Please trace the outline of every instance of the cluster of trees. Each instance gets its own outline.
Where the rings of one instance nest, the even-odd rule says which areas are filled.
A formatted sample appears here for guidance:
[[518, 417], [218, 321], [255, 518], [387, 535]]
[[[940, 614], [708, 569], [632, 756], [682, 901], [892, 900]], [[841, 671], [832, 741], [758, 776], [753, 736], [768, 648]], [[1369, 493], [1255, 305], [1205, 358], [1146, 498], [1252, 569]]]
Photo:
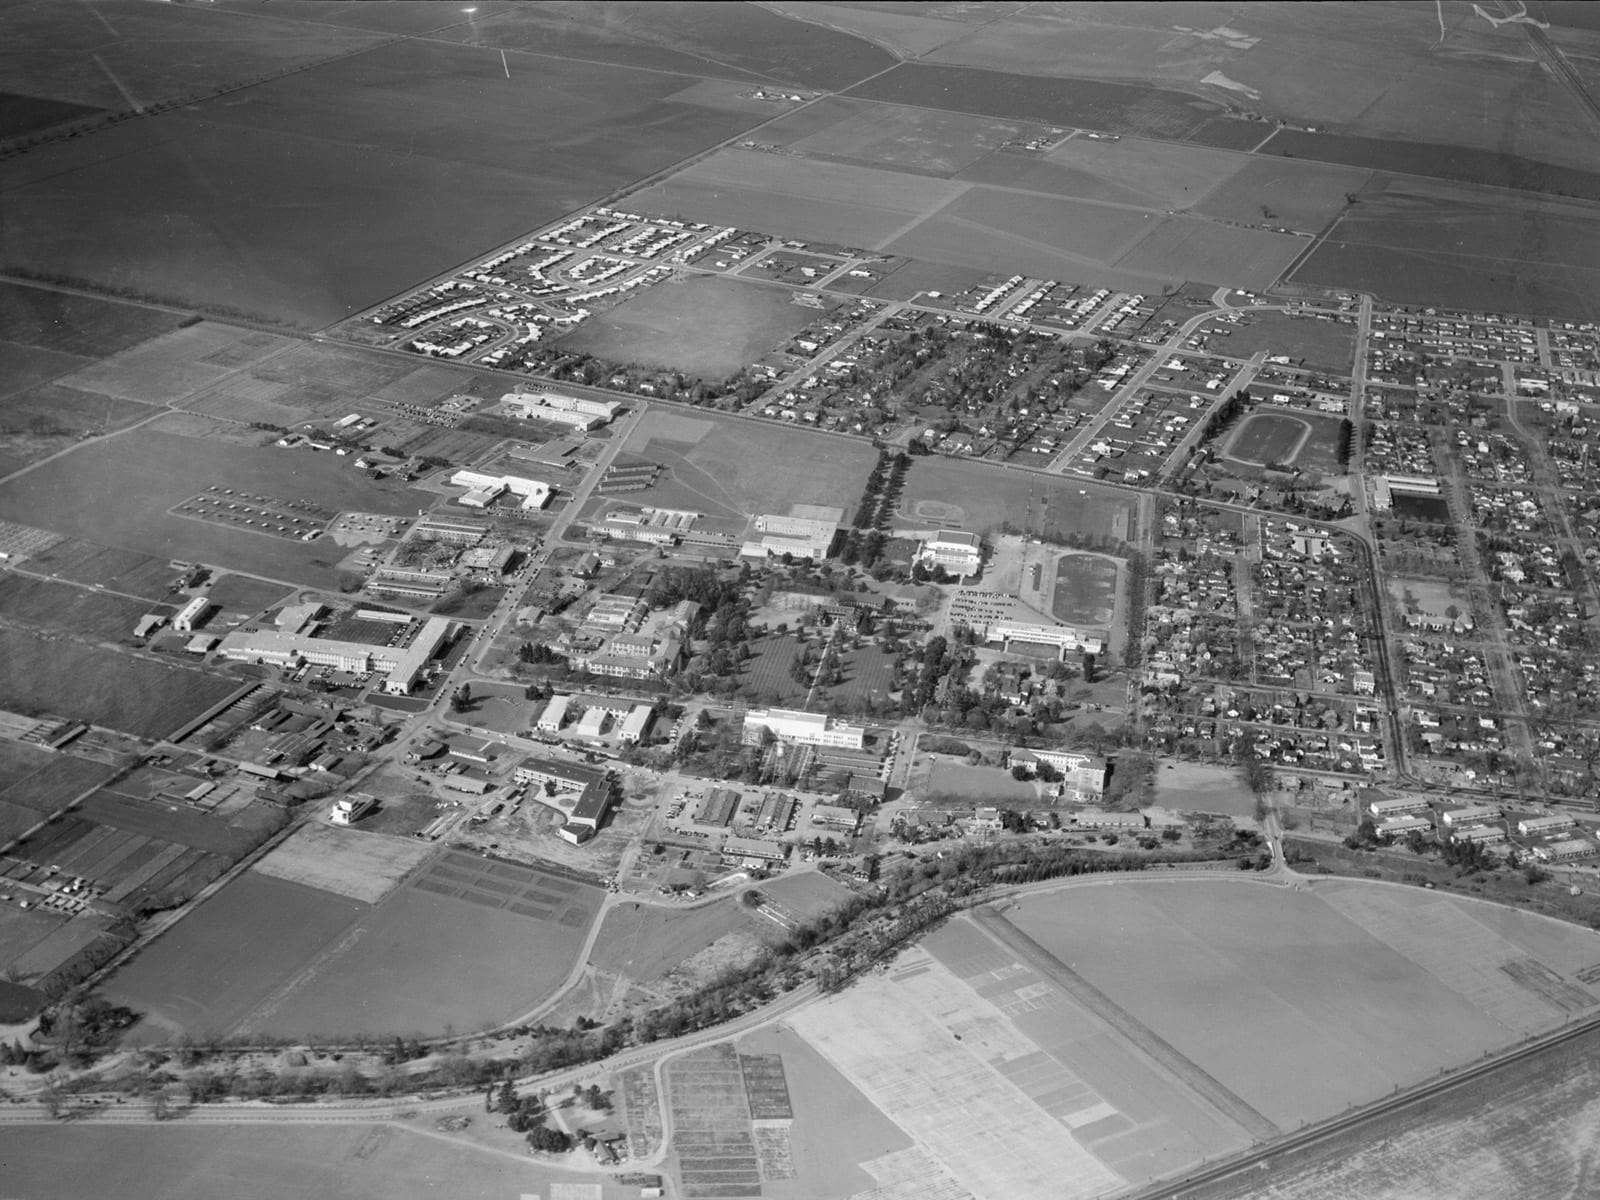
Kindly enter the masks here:
[[852, 533], [859, 537], [867, 531], [882, 531], [886, 529], [898, 503], [910, 462], [909, 456], [903, 451], [891, 455], [887, 449], [880, 448], [877, 460], [865, 483], [863, 494], [854, 517]]

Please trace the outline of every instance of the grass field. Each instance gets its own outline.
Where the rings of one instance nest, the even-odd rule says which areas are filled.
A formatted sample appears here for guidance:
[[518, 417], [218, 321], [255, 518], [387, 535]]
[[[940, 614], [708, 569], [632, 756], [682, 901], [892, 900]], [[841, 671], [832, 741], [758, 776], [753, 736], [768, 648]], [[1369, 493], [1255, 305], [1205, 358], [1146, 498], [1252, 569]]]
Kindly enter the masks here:
[[68, 1127], [0, 1127], [0, 1152], [7, 1164], [8, 1187], [35, 1200], [68, 1200], [115, 1193], [179, 1200], [215, 1200], [221, 1187], [232, 1200], [302, 1200], [335, 1195], [355, 1200], [430, 1200], [444, 1192], [461, 1200], [511, 1200], [525, 1194], [556, 1196], [556, 1185], [593, 1181], [604, 1200], [635, 1196], [639, 1190], [612, 1183], [607, 1176], [556, 1170], [522, 1156], [522, 1162], [505, 1151], [484, 1151], [462, 1138], [429, 1136], [432, 1123], [422, 1121], [414, 1132], [402, 1124], [184, 1126], [180, 1121], [158, 1126], [119, 1126], [77, 1122]]
[[1156, 275], [1172, 279], [1210, 282], [1251, 289], [1263, 289], [1271, 285], [1308, 246], [1304, 239], [1253, 229], [1243, 229], [1188, 217], [1167, 217], [1142, 240], [1113, 264], [1116, 270]]
[[[393, 479], [376, 482], [349, 466], [350, 459], [136, 430], [111, 441], [88, 444], [0, 487], [0, 517], [166, 559], [197, 560], [311, 586], [331, 587], [337, 584], [338, 548], [268, 537], [242, 537], [230, 529], [169, 514], [166, 509], [213, 485], [266, 496], [281, 487], [286, 471], [292, 471], [298, 499], [329, 510], [406, 514], [418, 508], [417, 494]], [[84, 477], [99, 481], [93, 489], [76, 485]]]
[[696, 276], [686, 280], [661, 282], [615, 308], [592, 318], [558, 342], [562, 349], [587, 353], [607, 361], [673, 369], [716, 381], [759, 359], [815, 319], [815, 310], [795, 305], [788, 290], [716, 276]]
[[103, 641], [129, 641], [139, 618], [149, 611], [149, 604], [143, 600], [12, 574], [0, 576], [0, 619], [44, 629], [59, 630]]
[[786, 513], [791, 503], [830, 504], [846, 506], [846, 516], [873, 461], [873, 450], [859, 441], [825, 437], [775, 424], [730, 418], [688, 417], [653, 409], [634, 422], [623, 452], [667, 465], [670, 471], [656, 487], [626, 495], [629, 502], [689, 509], [720, 517], [736, 517], [754, 513]]
[[118, 549], [79, 539], [65, 539], [46, 549], [30, 555], [29, 564], [32, 569], [78, 583], [101, 586], [156, 602], [167, 600], [173, 596], [172, 585], [178, 573], [167, 558], [157, 558], [131, 551]]
[[195, 671], [56, 639], [46, 639], [21, 630], [0, 628], [0, 658], [8, 667], [0, 676], [0, 708], [31, 713], [50, 713], [105, 726], [140, 737], [164, 737], [237, 689], [239, 684]]
[[63, 754], [44, 751], [13, 742], [0, 743], [0, 770], [5, 771], [0, 783], [0, 801], [22, 807], [41, 815], [55, 812], [108, 778], [116, 769], [106, 764]]
[[1248, 817], [1253, 815], [1255, 800], [1236, 769], [1192, 763], [1163, 764], [1156, 774], [1155, 804], [1170, 810], [1220, 813], [1236, 817]]
[[975, 767], [943, 759], [934, 762], [927, 774], [924, 796], [931, 802], [948, 806], [1002, 805], [1007, 806], [1032, 806], [1038, 802], [1038, 790], [1032, 783], [1014, 779], [1009, 772], [993, 767]]
[[[1071, 533], [1130, 541], [1136, 508], [1132, 498], [1087, 484], [1061, 483], [1018, 473], [1000, 472], [978, 464], [955, 459], [916, 457], [906, 479], [901, 506], [902, 513], [913, 513], [918, 500], [934, 500], [960, 508], [960, 519], [948, 519], [947, 526], [974, 532], [998, 532], [1002, 524], [1059, 537]], [[912, 516], [896, 517], [897, 528], [923, 528]]]
[[1207, 330], [1229, 330], [1228, 336], [1211, 341], [1212, 350], [1232, 358], [1247, 358], [1259, 351], [1288, 357], [1291, 361], [1339, 375], [1348, 375], [1353, 367], [1356, 326], [1311, 318], [1293, 318], [1280, 312], [1258, 312], [1235, 324], [1205, 326]]
[[[1236, 881], [1194, 881], [1175, 886], [1141, 882], [1112, 888], [1070, 889], [1027, 901], [1007, 918], [1199, 1066], [1281, 1126], [1331, 1116], [1352, 1101], [1370, 1100], [1504, 1044], [1519, 1032], [1561, 1020], [1562, 1012], [1503, 972], [1500, 965], [1527, 957], [1558, 973], [1596, 958], [1585, 930], [1409, 889], [1340, 881], [1308, 892], [1275, 895]], [[1085, 927], [1137, 931], [1140, 953], [1082, 933]], [[1519, 945], [1478, 919], [1480, 908], [1508, 926]], [[1448, 946], [1437, 938], [1446, 928], [1456, 937]]]
[[742, 908], [732, 896], [724, 900], [691, 909], [676, 909], [622, 902], [608, 912], [589, 961], [596, 969], [622, 976], [636, 984], [652, 984], [719, 939], [733, 932], [766, 933], [765, 924]]
[[[785, 137], [781, 125], [765, 128], [763, 140], [770, 137], [802, 154], [836, 157], [949, 176], [1011, 141], [1044, 135], [1044, 127], [997, 121], [969, 115], [862, 102], [835, 97], [824, 102], [830, 124], [795, 138]], [[809, 121], [826, 119], [812, 110], [802, 113]]]
[[1095, 555], [1073, 554], [1057, 559], [1051, 601], [1051, 612], [1059, 620], [1074, 624], [1101, 626], [1109, 624], [1114, 616], [1120, 566], [1113, 560]]
[[1367, 170], [1306, 162], [1296, 159], [1245, 159], [1241, 168], [1195, 207], [1202, 214], [1226, 220], [1285, 227], [1304, 233], [1319, 233], [1348, 206], [1348, 196], [1360, 192], [1372, 176]]
[[5, 341], [63, 353], [96, 358], [113, 354], [145, 340], [176, 328], [183, 318], [178, 314], [142, 306], [91, 297], [10, 281], [0, 283], [0, 329], [5, 331]]
[[1229, 442], [1228, 454], [1242, 461], [1257, 464], [1292, 464], [1311, 437], [1312, 427], [1308, 420], [1282, 413], [1258, 413], [1248, 417]]

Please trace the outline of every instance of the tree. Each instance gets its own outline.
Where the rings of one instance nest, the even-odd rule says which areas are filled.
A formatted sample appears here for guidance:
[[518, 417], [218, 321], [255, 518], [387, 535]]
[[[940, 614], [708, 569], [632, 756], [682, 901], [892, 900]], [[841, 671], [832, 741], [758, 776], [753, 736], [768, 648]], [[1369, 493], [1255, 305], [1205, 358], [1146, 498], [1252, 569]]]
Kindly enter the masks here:
[[456, 689], [451, 698], [450, 704], [452, 711], [459, 713], [468, 711], [472, 704], [472, 695], [470, 684], [464, 682]]
[[527, 1142], [534, 1151], [558, 1154], [568, 1152], [572, 1147], [572, 1138], [563, 1131], [552, 1129], [540, 1123], [527, 1132]]

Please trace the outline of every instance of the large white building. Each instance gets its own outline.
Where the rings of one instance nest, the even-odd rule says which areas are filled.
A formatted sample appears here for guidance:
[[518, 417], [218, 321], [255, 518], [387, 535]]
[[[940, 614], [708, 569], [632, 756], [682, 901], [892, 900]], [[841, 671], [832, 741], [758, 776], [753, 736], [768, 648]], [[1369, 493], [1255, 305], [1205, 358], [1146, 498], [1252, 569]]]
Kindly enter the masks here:
[[552, 490], [547, 483], [516, 476], [487, 474], [469, 470], [458, 470], [450, 479], [452, 486], [468, 488], [467, 494], [461, 497], [461, 503], [483, 509], [508, 492], [521, 497], [523, 509], [541, 510], [549, 501]]
[[981, 567], [982, 557], [982, 541], [976, 533], [941, 530], [920, 544], [915, 560], [929, 568], [938, 567], [957, 577], [964, 577], [977, 574]]
[[430, 618], [407, 647], [399, 648], [321, 638], [274, 630], [230, 633], [223, 638], [218, 652], [229, 660], [264, 663], [288, 669], [307, 664], [330, 667], [356, 674], [372, 672], [388, 674], [383, 690], [400, 695], [410, 691], [418, 677], [451, 632], [451, 622], [444, 618]]
[[537, 419], [588, 430], [613, 421], [622, 406], [619, 402], [584, 399], [549, 392], [528, 393], [513, 392], [501, 396], [502, 404], [524, 419]]
[[1104, 639], [1098, 634], [1072, 626], [1062, 625], [1051, 626], [1015, 621], [995, 621], [987, 627], [986, 640], [991, 642], [1035, 644], [1054, 647], [1060, 652], [1074, 650], [1099, 655], [1104, 649]]
[[179, 633], [192, 633], [196, 625], [202, 622], [213, 606], [208, 596], [201, 595], [193, 598], [186, 603], [172, 619], [172, 628]]
[[741, 549], [741, 556], [754, 558], [779, 557], [786, 553], [797, 559], [821, 560], [827, 556], [844, 514], [841, 507], [795, 504], [787, 515], [759, 514], [753, 519], [753, 531], [763, 536], [746, 541]]
[[801, 744], [857, 750], [864, 748], [865, 727], [842, 722], [826, 715], [796, 710], [773, 709], [751, 709], [745, 714], [743, 738], [747, 742], [757, 741], [763, 731], [769, 731], [780, 740]]

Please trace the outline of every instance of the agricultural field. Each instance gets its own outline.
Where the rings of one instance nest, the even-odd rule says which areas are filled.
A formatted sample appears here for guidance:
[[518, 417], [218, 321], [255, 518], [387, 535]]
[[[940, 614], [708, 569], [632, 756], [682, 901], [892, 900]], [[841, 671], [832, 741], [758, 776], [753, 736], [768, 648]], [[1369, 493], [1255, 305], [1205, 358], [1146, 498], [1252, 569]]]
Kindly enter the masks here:
[[[395, 480], [373, 481], [350, 466], [350, 459], [271, 447], [235, 445], [138, 429], [111, 441], [88, 444], [0, 486], [0, 517], [162, 558], [196, 560], [305, 585], [329, 588], [337, 585], [338, 548], [271, 537], [242, 538], [230, 529], [169, 514], [169, 509], [212, 485], [265, 496], [281, 487], [285, 472], [293, 470], [298, 500], [332, 511], [356, 510], [393, 514], [414, 512], [418, 506], [417, 494]], [[96, 488], [78, 488], [74, 481], [90, 476], [98, 481]]]
[[[1523, 1033], [1562, 1022], [1569, 1003], [1600, 1004], [1574, 977], [1600, 959], [1588, 931], [1519, 912], [1409, 889], [1347, 881], [1320, 883], [1307, 892], [1277, 894], [1247, 882], [1214, 880], [1071, 889], [1031, 898], [1005, 918], [1123, 1010], [1260, 1113], [1283, 1128], [1335, 1115], [1348, 1104], [1369, 1101], [1497, 1048]], [[1126, 944], [1081, 936], [1086, 927], [1136, 931], [1141, 953], [1128, 954]], [[1202, 987], [1217, 997], [1214, 1005], [1193, 1002]]]
[[1195, 206], [1197, 213], [1223, 220], [1289, 228], [1301, 233], [1318, 234], [1347, 208], [1350, 197], [1360, 192], [1371, 179], [1371, 171], [1281, 157], [1241, 159], [1242, 167]]
[[48, 713], [105, 726], [142, 738], [160, 738], [168, 735], [239, 688], [237, 682], [142, 658], [60, 640], [46, 639], [18, 629], [0, 628], [0, 658], [8, 667], [0, 676], [0, 708], [30, 713]]
[[754, 916], [731, 896], [720, 902], [685, 910], [633, 903], [621, 903], [609, 910], [588, 961], [595, 969], [627, 979], [635, 985], [652, 985], [720, 939], [740, 933], [753, 939], [777, 928]]
[[838, 97], [831, 97], [761, 129], [760, 140], [788, 147], [793, 152], [809, 156], [832, 157], [916, 172], [950, 176], [1012, 141], [1049, 135], [1047, 127], [991, 120], [964, 114], [870, 103]]
[[143, 600], [77, 586], [8, 573], [0, 577], [0, 619], [45, 630], [62, 631], [98, 641], [130, 642], [137, 622], [151, 607]]
[[1160, 212], [1191, 209], [1246, 168], [1250, 160], [1237, 154], [1183, 144], [1131, 138], [1109, 142], [1075, 136], [1041, 154], [1016, 151], [988, 158], [961, 177], [975, 182], [1037, 190], [1075, 199], [1127, 205]]
[[527, 1194], [557, 1197], [556, 1187], [592, 1184], [600, 1200], [637, 1197], [638, 1189], [619, 1186], [603, 1175], [559, 1170], [500, 1149], [486, 1150], [458, 1137], [436, 1137], [428, 1121], [413, 1130], [402, 1124], [189, 1126], [179, 1121], [155, 1126], [82, 1123], [26, 1128], [15, 1125], [0, 1127], [0, 1154], [6, 1162], [8, 1187], [35, 1200], [66, 1200], [119, 1193], [179, 1200], [215, 1200], [221, 1179], [231, 1200], [282, 1200], [286, 1197], [339, 1196], [355, 1200], [431, 1200], [444, 1190], [460, 1200], [504, 1200]]
[[108, 778], [116, 769], [108, 765], [11, 741], [0, 741], [0, 803], [31, 811], [34, 819], [58, 811]]
[[1007, 472], [1003, 473], [967, 461], [923, 456], [915, 458], [906, 479], [897, 527], [927, 528], [927, 519], [918, 517], [918, 504], [931, 501], [942, 505], [940, 525], [993, 536], [1003, 524], [1053, 538], [1077, 535], [1090, 539], [1103, 538], [1121, 542], [1132, 541], [1136, 516], [1136, 498], [1085, 484], [1063, 483]]
[[179, 573], [169, 560], [105, 546], [86, 540], [57, 538], [54, 544], [28, 555], [30, 569], [72, 582], [136, 596], [157, 603], [172, 599], [176, 593], [173, 585]]
[[686, 280], [661, 282], [613, 309], [593, 317], [557, 343], [562, 350], [589, 354], [606, 361], [672, 369], [713, 381], [728, 377], [745, 365], [758, 360], [815, 319], [815, 310], [795, 304], [790, 291], [716, 276], [696, 276]]
[[[327, 326], [531, 229], [734, 135], [765, 115], [670, 101], [695, 81], [687, 76], [541, 56], [506, 74], [498, 50], [399, 38], [223, 97], [96, 132], [93, 157], [66, 141], [37, 148], [24, 157], [4, 207], [6, 265], [307, 329]], [[247, 48], [262, 27], [288, 32], [319, 57], [338, 53], [325, 25], [314, 38], [293, 24], [233, 16], [225, 21]], [[405, 200], [376, 208], [357, 199], [376, 194]], [[119, 219], [99, 220], [113, 196]], [[302, 219], [310, 203], [322, 214], [315, 223]], [[325, 120], [328, 112], [340, 113], [337, 132]], [[330, 34], [359, 42], [368, 35]]]
[[1385, 176], [1361, 195], [1361, 202], [1346, 213], [1294, 273], [1295, 282], [1370, 292], [1397, 303], [1514, 312], [1592, 321], [1599, 315], [1600, 219], [1586, 206], [1561, 199]]
[[655, 487], [627, 494], [627, 502], [693, 510], [714, 517], [741, 517], [753, 513], [787, 513], [789, 504], [844, 504], [848, 523], [849, 509], [874, 461], [874, 452], [863, 442], [823, 436], [766, 422], [681, 415], [654, 408], [636, 420], [623, 447], [623, 452], [666, 465], [670, 470]]
[[1306, 239], [1254, 229], [1244, 229], [1189, 217], [1168, 217], [1155, 226], [1145, 238], [1112, 264], [1118, 270], [1175, 279], [1210, 282], [1251, 289], [1270, 287], [1307, 247]]
[[1056, 619], [1071, 624], [1091, 626], [1105, 626], [1112, 622], [1116, 608], [1120, 567], [1116, 560], [1096, 555], [1072, 554], [1056, 559], [1050, 609]]

